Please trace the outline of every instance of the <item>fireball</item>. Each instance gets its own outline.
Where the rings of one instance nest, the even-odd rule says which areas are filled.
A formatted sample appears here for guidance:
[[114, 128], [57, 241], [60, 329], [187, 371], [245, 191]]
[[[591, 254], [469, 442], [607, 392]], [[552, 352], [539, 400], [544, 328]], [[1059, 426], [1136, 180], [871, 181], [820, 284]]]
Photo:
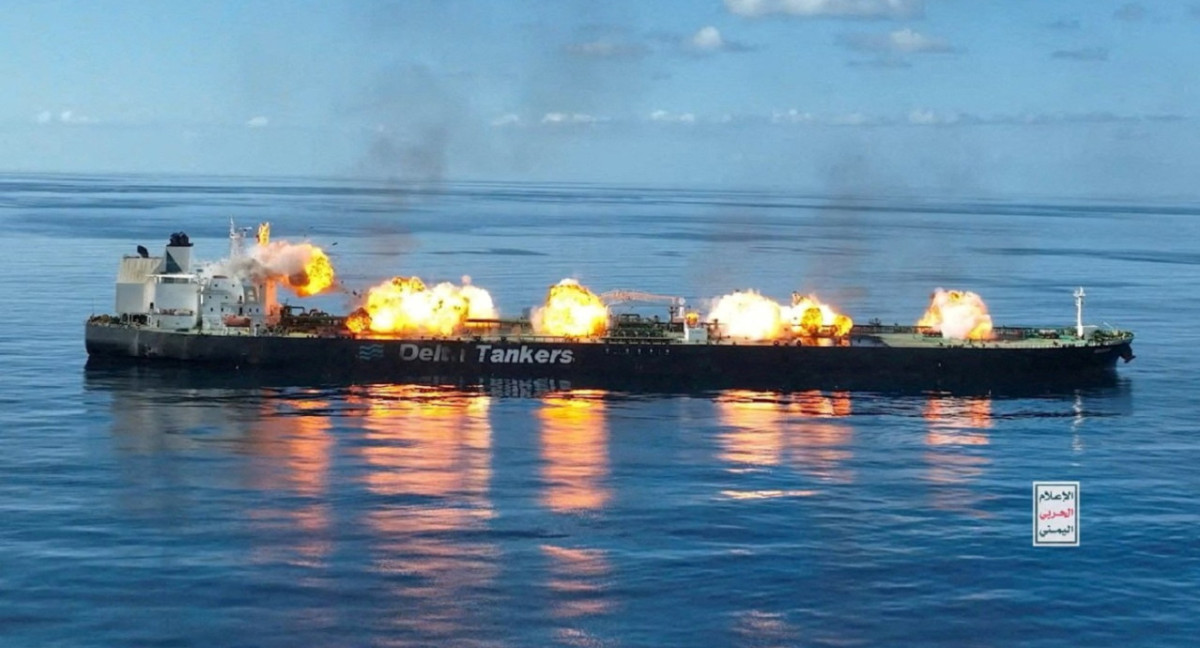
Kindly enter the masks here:
[[989, 339], [992, 335], [992, 321], [985, 303], [978, 294], [969, 291], [945, 290], [939, 287], [931, 297], [931, 304], [917, 324], [918, 327], [926, 327], [936, 331], [940, 331], [943, 337], [949, 339], [969, 339], [976, 340]]
[[720, 323], [725, 335], [758, 341], [779, 339], [789, 334], [811, 337], [832, 334], [838, 337], [848, 334], [853, 324], [852, 319], [835, 311], [832, 307], [819, 301], [815, 295], [804, 296], [794, 292], [791, 306], [785, 306], [755, 291], [738, 291], [717, 299], [707, 321]]
[[369, 331], [402, 335], [422, 334], [448, 336], [461, 331], [468, 319], [489, 319], [497, 316], [490, 294], [485, 290], [471, 285], [457, 286], [448, 282], [439, 283], [430, 289], [418, 277], [395, 277], [369, 289], [365, 305], [347, 317], [346, 326], [353, 332]]
[[[335, 272], [329, 258], [322, 249], [309, 243], [295, 243], [279, 240], [266, 242], [255, 246], [248, 260], [247, 274], [259, 280], [280, 280], [301, 297], [309, 297], [328, 290], [334, 284]], [[259, 237], [269, 237], [269, 230], [260, 229]]]
[[304, 263], [302, 270], [288, 275], [285, 280], [287, 284], [299, 297], [306, 297], [318, 294], [330, 288], [334, 281], [335, 274], [331, 263], [324, 251], [317, 247], [309, 244], [300, 244], [301, 249], [307, 252], [307, 259]]
[[270, 224], [265, 222], [259, 225], [255, 237], [255, 243], [249, 250], [237, 251], [229, 258], [212, 265], [214, 274], [227, 274], [257, 283], [269, 283], [278, 282], [287, 286], [300, 297], [309, 297], [326, 291], [334, 286], [336, 275], [331, 262], [324, 250], [310, 243], [292, 243], [285, 240], [271, 240]]
[[752, 340], [767, 340], [776, 339], [782, 335], [784, 329], [781, 305], [753, 290], [735, 292], [718, 298], [709, 314], [707, 321], [719, 324], [725, 335]]
[[542, 334], [569, 337], [581, 337], [601, 335], [607, 330], [609, 313], [607, 307], [599, 297], [573, 279], [564, 279], [550, 288], [544, 306], [535, 309], [532, 316], [532, 323], [536, 332]]
[[841, 337], [849, 333], [853, 325], [852, 319], [846, 315], [838, 313], [829, 305], [821, 302], [814, 294], [805, 296], [793, 292], [792, 307], [783, 310], [789, 316], [793, 333], [806, 336], [818, 336], [825, 330], [832, 330], [834, 336]]

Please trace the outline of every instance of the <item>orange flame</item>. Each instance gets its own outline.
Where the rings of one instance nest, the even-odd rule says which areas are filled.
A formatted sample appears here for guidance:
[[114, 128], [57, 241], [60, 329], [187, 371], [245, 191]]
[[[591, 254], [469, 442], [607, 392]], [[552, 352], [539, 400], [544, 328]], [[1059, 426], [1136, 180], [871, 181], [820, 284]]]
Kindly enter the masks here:
[[772, 340], [781, 338], [788, 334], [810, 337], [834, 335], [839, 338], [849, 333], [853, 324], [852, 319], [835, 311], [832, 307], [819, 301], [814, 294], [806, 296], [794, 292], [791, 306], [782, 306], [777, 302], [753, 290], [730, 293], [718, 299], [706, 320], [720, 324], [725, 335], [752, 340]]
[[430, 289], [418, 277], [395, 277], [370, 289], [365, 305], [347, 318], [346, 325], [351, 331], [358, 333], [368, 331], [405, 335], [420, 334], [448, 336], [461, 331], [468, 319], [489, 319], [497, 317], [490, 293], [468, 283], [469, 278], [464, 277], [464, 286], [457, 286], [448, 282], [439, 283]]
[[549, 289], [545, 305], [534, 310], [532, 320], [535, 331], [542, 334], [569, 337], [580, 337], [602, 335], [608, 328], [608, 309], [599, 297], [573, 279], [564, 279]]
[[329, 258], [322, 249], [309, 243], [294, 244], [287, 241], [271, 241], [270, 223], [264, 222], [258, 225], [255, 239], [256, 245], [250, 256], [252, 265], [248, 271], [256, 280], [280, 280], [301, 297], [309, 297], [328, 290], [334, 284], [335, 273]]
[[827, 330], [837, 337], [842, 337], [849, 333], [853, 325], [853, 320], [849, 317], [836, 311], [827, 304], [823, 303], [814, 295], [802, 295], [798, 293], [793, 293], [791, 308], [784, 311], [791, 315], [792, 331], [797, 334], [807, 336], [817, 336]]
[[307, 244], [301, 244], [308, 249], [308, 257], [304, 264], [303, 270], [285, 277], [287, 285], [300, 297], [306, 297], [318, 294], [330, 288], [334, 281], [335, 273], [329, 258], [320, 248]]
[[985, 303], [978, 294], [968, 291], [946, 290], [939, 288], [931, 295], [931, 304], [917, 324], [918, 327], [926, 327], [941, 333], [945, 339], [967, 339], [978, 340], [992, 338], [992, 320]]

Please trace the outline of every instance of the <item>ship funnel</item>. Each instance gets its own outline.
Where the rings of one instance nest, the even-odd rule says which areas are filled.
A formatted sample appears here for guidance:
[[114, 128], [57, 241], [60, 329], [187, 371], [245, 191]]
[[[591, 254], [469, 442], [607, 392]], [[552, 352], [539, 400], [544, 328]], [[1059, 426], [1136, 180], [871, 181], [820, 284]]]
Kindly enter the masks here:
[[189, 273], [191, 266], [191, 258], [192, 244], [185, 232], [176, 232], [171, 235], [165, 250], [164, 273], [169, 274], [178, 274]]

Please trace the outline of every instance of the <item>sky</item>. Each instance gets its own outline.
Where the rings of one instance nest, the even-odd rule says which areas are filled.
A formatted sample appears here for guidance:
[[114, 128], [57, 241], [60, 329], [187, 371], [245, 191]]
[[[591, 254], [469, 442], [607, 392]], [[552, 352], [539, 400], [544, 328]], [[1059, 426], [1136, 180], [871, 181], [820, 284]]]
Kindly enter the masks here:
[[328, 176], [407, 181], [560, 181], [728, 187], [768, 186], [835, 194], [1041, 195], [1170, 198], [1200, 195], [1200, 2], [1082, 0], [535, 0], [415, 0], [65, 1], [7, 2], [0, 19], [0, 169], [7, 172], [162, 173], [282, 176]]

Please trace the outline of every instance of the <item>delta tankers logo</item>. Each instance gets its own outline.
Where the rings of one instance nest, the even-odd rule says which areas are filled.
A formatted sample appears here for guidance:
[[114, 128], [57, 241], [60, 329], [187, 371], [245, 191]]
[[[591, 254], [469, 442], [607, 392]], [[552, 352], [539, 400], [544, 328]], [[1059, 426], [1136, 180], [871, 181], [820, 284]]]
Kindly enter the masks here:
[[[464, 346], [455, 348], [441, 344], [431, 345], [423, 345], [411, 343], [404, 343], [399, 346], [399, 358], [403, 361], [437, 362], [441, 363], [464, 362], [470, 357], [482, 364], [534, 364], [538, 365], [571, 364], [574, 360], [574, 353], [572, 349], [541, 348], [531, 347], [527, 345], [499, 347], [487, 344], [480, 344], [471, 349]], [[360, 357], [366, 359], [361, 350]]]
[[377, 360], [382, 359], [384, 352], [383, 344], [370, 344], [361, 346], [358, 351], [358, 356], [360, 360]]

